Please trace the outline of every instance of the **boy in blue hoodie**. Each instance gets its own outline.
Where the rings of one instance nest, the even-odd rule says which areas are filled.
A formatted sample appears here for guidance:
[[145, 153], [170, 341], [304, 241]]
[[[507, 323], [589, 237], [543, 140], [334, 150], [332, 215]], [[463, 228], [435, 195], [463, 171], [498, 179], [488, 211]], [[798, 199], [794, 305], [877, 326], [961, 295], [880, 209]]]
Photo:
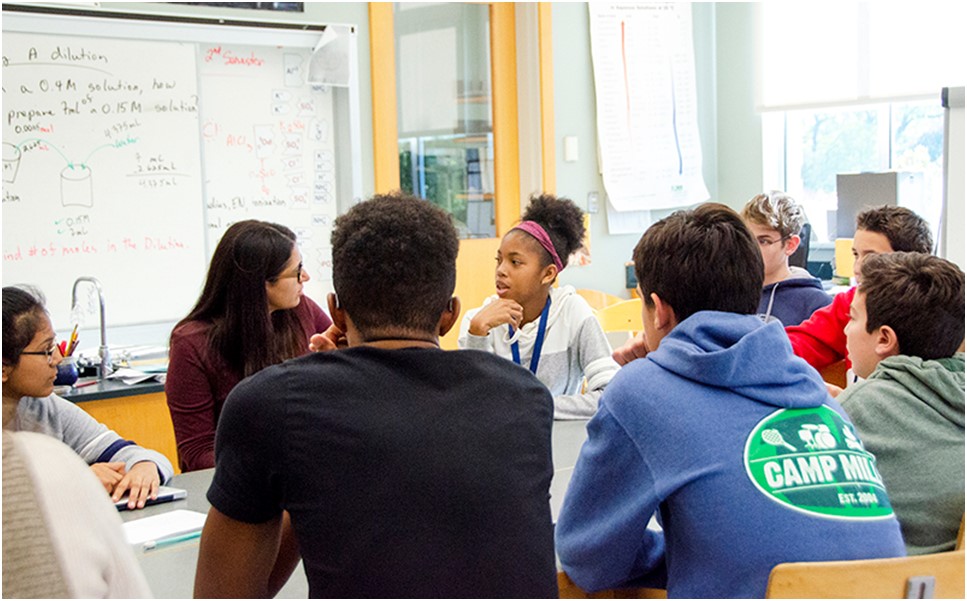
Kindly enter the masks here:
[[[621, 369], [603, 394], [598, 412], [588, 424], [588, 440], [581, 450], [556, 528], [557, 553], [564, 571], [585, 590], [644, 585], [667, 587], [669, 597], [763, 597], [771, 568], [781, 562], [855, 559], [904, 556], [903, 540], [872, 455], [865, 450], [844, 412], [828, 394], [818, 373], [795, 355], [780, 323], [763, 323], [755, 314], [760, 294], [759, 281], [748, 274], [763, 272], [763, 263], [754, 239], [735, 212], [721, 204], [705, 204], [692, 211], [679, 211], [651, 226], [634, 250], [646, 341], [653, 352]], [[645, 528], [657, 510], [664, 531]]]
[[862, 280], [853, 299], [845, 331], [847, 348], [856, 374], [865, 380], [843, 391], [837, 399], [854, 422], [865, 444], [874, 454], [898, 516], [909, 555], [954, 550], [964, 506], [965, 408], [965, 354], [957, 351], [965, 331], [964, 273], [956, 265], [938, 257], [917, 253], [893, 253], [870, 256], [862, 265]]

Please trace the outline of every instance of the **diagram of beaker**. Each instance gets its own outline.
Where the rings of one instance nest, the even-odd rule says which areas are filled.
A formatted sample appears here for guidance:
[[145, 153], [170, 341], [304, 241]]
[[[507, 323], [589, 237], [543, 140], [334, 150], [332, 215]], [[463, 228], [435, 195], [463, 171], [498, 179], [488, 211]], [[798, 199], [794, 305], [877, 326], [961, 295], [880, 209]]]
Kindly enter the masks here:
[[93, 193], [91, 171], [86, 165], [69, 165], [61, 171], [61, 198], [63, 206], [74, 206], [93, 207]]
[[3, 182], [14, 182], [19, 167], [19, 163], [22, 155], [19, 148], [9, 143], [3, 143]]

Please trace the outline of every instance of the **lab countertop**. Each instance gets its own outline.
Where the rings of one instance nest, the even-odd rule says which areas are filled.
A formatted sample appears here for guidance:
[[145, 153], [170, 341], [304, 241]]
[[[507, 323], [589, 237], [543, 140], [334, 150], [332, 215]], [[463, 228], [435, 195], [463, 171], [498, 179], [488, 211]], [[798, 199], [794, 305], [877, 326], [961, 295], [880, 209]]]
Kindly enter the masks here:
[[129, 385], [117, 380], [107, 380], [78, 388], [77, 384], [83, 384], [92, 380], [92, 378], [82, 378], [72, 387], [56, 387], [54, 392], [63, 398], [75, 403], [141, 395], [162, 392], [164, 391], [164, 384], [154, 380]]

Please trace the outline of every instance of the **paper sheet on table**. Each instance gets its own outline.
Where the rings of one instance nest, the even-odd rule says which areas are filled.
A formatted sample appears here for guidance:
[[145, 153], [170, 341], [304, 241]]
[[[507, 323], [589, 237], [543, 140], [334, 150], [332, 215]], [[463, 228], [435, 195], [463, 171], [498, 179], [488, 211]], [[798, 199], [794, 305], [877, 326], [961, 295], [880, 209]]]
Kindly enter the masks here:
[[199, 512], [187, 510], [176, 510], [136, 520], [125, 522], [123, 527], [128, 544], [137, 544], [201, 530], [204, 525], [207, 515]]
[[131, 385], [149, 380], [156, 379], [163, 381], [164, 374], [149, 373], [129, 368], [120, 368], [106, 377], [109, 379], [120, 379], [124, 384]]

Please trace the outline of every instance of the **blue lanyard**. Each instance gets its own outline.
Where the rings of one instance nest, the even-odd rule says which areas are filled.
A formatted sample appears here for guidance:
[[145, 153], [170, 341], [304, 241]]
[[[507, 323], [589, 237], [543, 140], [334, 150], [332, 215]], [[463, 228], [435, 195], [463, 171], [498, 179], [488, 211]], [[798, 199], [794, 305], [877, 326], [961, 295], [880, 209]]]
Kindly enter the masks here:
[[[544, 340], [551, 301], [549, 295], [540, 317], [537, 335], [534, 345], [530, 365], [530, 371], [536, 375], [537, 369]], [[513, 359], [516, 364], [522, 365], [520, 355], [519, 344], [515, 341], [511, 346]], [[509, 325], [510, 336], [514, 336], [514, 327]]]

